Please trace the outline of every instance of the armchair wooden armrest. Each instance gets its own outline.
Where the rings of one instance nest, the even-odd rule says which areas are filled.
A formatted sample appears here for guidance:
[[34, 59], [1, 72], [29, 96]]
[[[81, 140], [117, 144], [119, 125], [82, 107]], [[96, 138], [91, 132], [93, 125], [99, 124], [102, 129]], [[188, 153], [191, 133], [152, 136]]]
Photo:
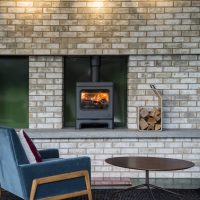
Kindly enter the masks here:
[[30, 200], [34, 200], [35, 194], [38, 186], [42, 184], [50, 183], [64, 180], [76, 178], [80, 177], [84, 177], [85, 179], [86, 186], [86, 190], [79, 191], [66, 194], [59, 195], [51, 197], [45, 198], [45, 200], [57, 200], [62, 199], [75, 197], [84, 195], [88, 195], [88, 199], [91, 200], [92, 200], [92, 195], [90, 183], [90, 179], [89, 174], [87, 170], [82, 170], [80, 171], [74, 172], [61, 174], [57, 175], [40, 178], [34, 179], [32, 183], [32, 186], [30, 196]]

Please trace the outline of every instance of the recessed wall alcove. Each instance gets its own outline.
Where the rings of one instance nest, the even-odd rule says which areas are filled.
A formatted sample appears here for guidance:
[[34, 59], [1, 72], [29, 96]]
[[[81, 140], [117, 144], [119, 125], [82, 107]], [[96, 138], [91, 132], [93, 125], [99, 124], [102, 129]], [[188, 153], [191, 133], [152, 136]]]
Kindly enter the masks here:
[[[112, 82], [114, 85], [114, 94], [113, 98], [114, 102], [114, 127], [127, 127], [127, 74], [128, 56], [100, 56], [100, 67], [99, 82]], [[64, 127], [74, 127], [76, 118], [76, 108], [75, 110], [76, 104], [76, 82], [91, 82], [90, 75], [91, 75], [90, 60], [91, 56], [66, 56], [64, 59]]]

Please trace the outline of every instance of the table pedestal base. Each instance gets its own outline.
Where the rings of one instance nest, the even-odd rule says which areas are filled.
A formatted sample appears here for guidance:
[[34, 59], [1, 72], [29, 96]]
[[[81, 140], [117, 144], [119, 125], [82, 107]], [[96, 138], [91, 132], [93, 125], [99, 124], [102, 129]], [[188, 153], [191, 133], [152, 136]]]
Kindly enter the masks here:
[[161, 187], [159, 187], [155, 185], [150, 184], [149, 181], [149, 172], [148, 170], [144, 171], [146, 172], [145, 180], [145, 184], [138, 185], [133, 187], [128, 188], [118, 192], [117, 192], [112, 195], [116, 195], [118, 193], [125, 192], [127, 191], [141, 188], [146, 187], [150, 195], [153, 200], [156, 200], [152, 191], [152, 189], [156, 189], [161, 190], [165, 192], [169, 193], [176, 196], [181, 200], [183, 200], [183, 195], [179, 194], [180, 193], [173, 192], [169, 190], [165, 189]]

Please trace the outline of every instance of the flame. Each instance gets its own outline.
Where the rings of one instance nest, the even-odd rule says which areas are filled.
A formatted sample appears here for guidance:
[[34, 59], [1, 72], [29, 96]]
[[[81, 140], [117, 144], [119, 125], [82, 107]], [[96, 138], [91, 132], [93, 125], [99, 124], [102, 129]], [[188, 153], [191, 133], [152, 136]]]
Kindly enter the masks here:
[[84, 100], [82, 101], [87, 100], [85, 101], [90, 100], [96, 102], [101, 102], [102, 100], [108, 102], [109, 100], [109, 96], [108, 92], [82, 92], [81, 95], [81, 100]]

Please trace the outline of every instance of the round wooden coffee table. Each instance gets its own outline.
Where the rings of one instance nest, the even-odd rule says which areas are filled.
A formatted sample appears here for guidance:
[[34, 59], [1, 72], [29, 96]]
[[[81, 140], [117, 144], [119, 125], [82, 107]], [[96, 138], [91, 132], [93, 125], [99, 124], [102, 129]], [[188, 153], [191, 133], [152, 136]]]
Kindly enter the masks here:
[[178, 196], [181, 200], [183, 196], [179, 194], [165, 189], [161, 187], [156, 186], [149, 183], [149, 172], [152, 171], [166, 171], [181, 170], [190, 168], [194, 166], [194, 163], [189, 161], [178, 159], [165, 158], [153, 157], [112, 157], [114, 158], [109, 158], [105, 160], [107, 163], [118, 167], [128, 168], [129, 169], [144, 170], [146, 173], [145, 179], [145, 183], [144, 184], [133, 187], [123, 190], [124, 191], [146, 187], [148, 190], [153, 200], [155, 200], [155, 198], [151, 189], [151, 188], [158, 189], [165, 191]]

